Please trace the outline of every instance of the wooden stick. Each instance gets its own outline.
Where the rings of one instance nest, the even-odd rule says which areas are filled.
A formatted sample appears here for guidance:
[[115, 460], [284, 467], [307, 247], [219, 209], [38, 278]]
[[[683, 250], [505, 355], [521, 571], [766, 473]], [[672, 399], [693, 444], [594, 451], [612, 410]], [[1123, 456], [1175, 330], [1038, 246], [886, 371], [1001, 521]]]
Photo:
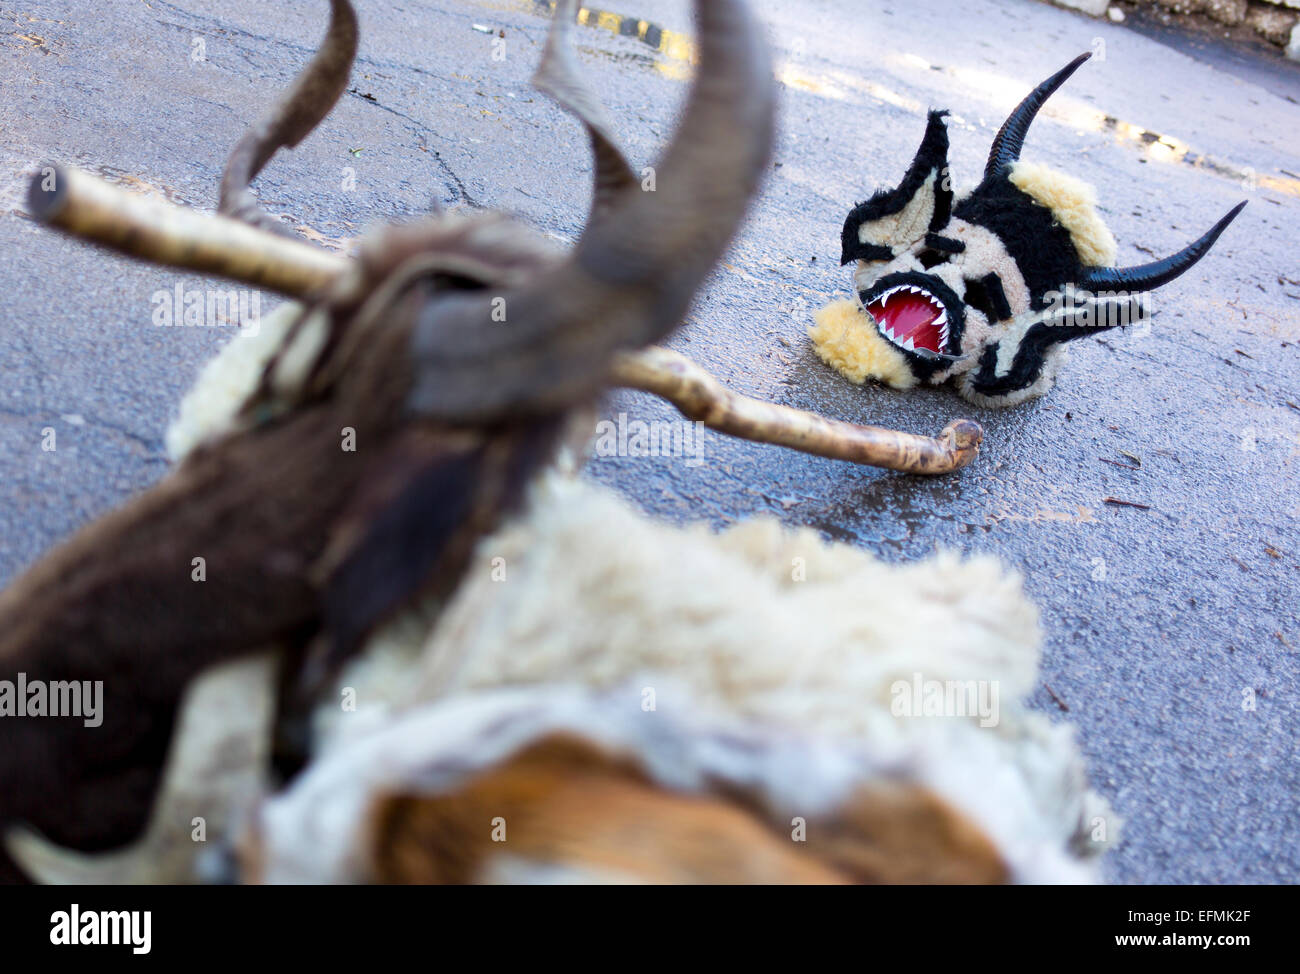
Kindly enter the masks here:
[[976, 455], [983, 436], [981, 426], [968, 419], [955, 420], [935, 438], [829, 419], [815, 413], [737, 395], [685, 356], [658, 346], [620, 355], [613, 368], [613, 378], [617, 384], [652, 393], [670, 401], [689, 419], [700, 421], [712, 429], [752, 441], [776, 444], [823, 457], [871, 465], [908, 473], [928, 475], [949, 473], [968, 465]]
[[120, 188], [75, 168], [46, 164], [32, 178], [27, 197], [28, 210], [38, 221], [127, 255], [165, 266], [220, 276], [298, 299], [312, 294], [348, 270], [350, 261], [347, 257], [219, 215], [208, 214]]
[[[123, 190], [87, 173], [64, 167], [47, 167], [33, 178], [28, 197], [29, 208], [37, 219], [73, 235], [156, 264], [217, 275], [299, 299], [324, 290], [349, 271], [352, 259], [221, 216], [206, 214]], [[935, 438], [828, 419], [817, 414], [737, 395], [684, 356], [656, 346], [620, 355], [611, 374], [613, 383], [662, 396], [687, 416], [723, 433], [758, 442], [771, 443], [825, 457], [922, 475], [948, 474], [969, 464], [976, 456], [983, 434], [980, 425], [968, 419], [955, 420]]]

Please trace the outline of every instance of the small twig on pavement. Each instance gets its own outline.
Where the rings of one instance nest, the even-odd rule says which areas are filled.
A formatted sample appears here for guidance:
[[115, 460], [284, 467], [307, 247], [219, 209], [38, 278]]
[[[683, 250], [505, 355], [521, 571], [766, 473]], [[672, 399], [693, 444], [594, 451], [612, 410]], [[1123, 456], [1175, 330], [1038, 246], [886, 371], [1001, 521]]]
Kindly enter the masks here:
[[1142, 510], [1151, 510], [1150, 505], [1125, 500], [1112, 497], [1105, 497], [1103, 503], [1119, 506], [1131, 507]]
[[1071, 707], [1059, 696], [1055, 693], [1049, 685], [1043, 682], [1042, 685], [1052, 699], [1062, 711], [1069, 712]]

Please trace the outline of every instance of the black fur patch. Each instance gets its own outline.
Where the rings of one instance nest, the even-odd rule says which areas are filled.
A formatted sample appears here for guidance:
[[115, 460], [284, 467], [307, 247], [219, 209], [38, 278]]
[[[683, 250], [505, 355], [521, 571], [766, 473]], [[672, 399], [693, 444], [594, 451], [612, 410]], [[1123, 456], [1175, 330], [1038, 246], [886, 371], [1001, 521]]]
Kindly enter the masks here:
[[464, 451], [430, 451], [429, 455], [394, 456], [392, 463], [402, 474], [392, 478], [401, 485], [378, 506], [377, 516], [364, 526], [364, 536], [355, 550], [329, 579], [322, 607], [326, 630], [331, 633], [337, 660], [348, 657], [377, 623], [410, 601], [439, 566], [453, 537], [472, 519], [474, 497], [480, 478], [484, 476], [484, 446], [479, 445]]
[[980, 311], [992, 322], [1003, 321], [1013, 316], [1000, 277], [994, 272], [976, 280], [968, 280], [964, 297], [966, 304]]
[[930, 249], [950, 254], [956, 254], [964, 252], [966, 248], [966, 242], [943, 236], [932, 231], [925, 238], [926, 244]]
[[890, 248], [880, 245], [859, 242], [855, 245], [854, 249], [843, 258], [842, 265], [854, 261], [864, 260], [882, 262], [893, 261], [894, 253]]
[[[984, 349], [972, 382], [975, 390], [988, 396], [1003, 395], [1031, 386], [1040, 376], [1048, 352], [1052, 346], [1103, 332], [1115, 327], [1116, 323], [1108, 321], [1099, 324], [1079, 325], [1049, 325], [1045, 321], [1029, 326], [1017, 348], [1007, 375], [1000, 377], [995, 374], [998, 343], [994, 343]], [[1104, 306], [1094, 313], [1105, 310]]]
[[929, 222], [929, 229], [935, 232], [948, 224], [952, 210], [952, 190], [945, 187], [949, 143], [947, 130], [943, 119], [948, 113], [944, 111], [931, 111], [922, 143], [902, 182], [894, 190], [880, 190], [867, 200], [855, 206], [846, 219], [842, 234], [842, 265], [857, 259], [881, 259], [855, 256], [861, 248], [858, 232], [861, 225], [901, 212], [932, 176], [935, 180], [935, 209]]
[[1050, 210], [1017, 188], [1003, 174], [986, 178], [979, 187], [957, 205], [954, 212], [958, 218], [988, 229], [1001, 240], [1011, 258], [1016, 262], [1030, 292], [1031, 307], [1042, 310], [1047, 304], [1045, 295], [1079, 279], [1083, 268], [1068, 231], [1056, 222]]
[[1074, 335], [1052, 335], [1065, 329], [1054, 329], [1041, 322], [1028, 328], [1014, 355], [1011, 367], [1005, 376], [997, 376], [995, 371], [999, 344], [994, 342], [984, 348], [971, 385], [976, 391], [987, 396], [1002, 396], [1021, 390], [1033, 384], [1041, 375], [1045, 362], [1046, 354], [1051, 345]]
[[1012, 310], [1007, 299], [1001, 278], [995, 273], [990, 273], [980, 280], [989, 298], [991, 307], [996, 316], [996, 320], [1004, 320], [1012, 317]]

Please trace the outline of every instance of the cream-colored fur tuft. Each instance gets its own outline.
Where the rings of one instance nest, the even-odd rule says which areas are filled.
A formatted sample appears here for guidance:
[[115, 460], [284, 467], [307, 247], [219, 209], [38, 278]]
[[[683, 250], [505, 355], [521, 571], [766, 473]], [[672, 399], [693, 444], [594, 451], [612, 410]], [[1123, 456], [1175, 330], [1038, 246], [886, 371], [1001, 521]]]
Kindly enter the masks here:
[[[824, 542], [812, 529], [788, 531], [773, 519], [752, 519], [716, 535], [703, 525], [680, 528], [645, 518], [611, 493], [578, 481], [549, 476], [537, 489], [530, 513], [481, 543], [479, 560], [440, 621], [424, 657], [435, 665], [423, 693], [572, 678], [603, 689], [643, 670], [656, 670], [692, 684], [700, 698], [745, 715], [829, 731], [868, 732], [876, 716], [863, 708], [866, 700], [888, 704], [889, 683], [940, 662], [948, 679], [1000, 679], [1004, 695], [1018, 696], [1033, 687], [1039, 637], [1036, 609], [1022, 595], [1019, 581], [989, 557], [963, 562], [948, 554], [918, 564], [890, 565], [855, 547]], [[505, 559], [506, 581], [493, 581], [493, 559]], [[619, 543], [592, 545], [595, 530]]]
[[1021, 161], [1014, 164], [1008, 176], [1012, 184], [1041, 204], [1051, 210], [1057, 222], [1068, 231], [1080, 259], [1086, 266], [1113, 266], [1117, 256], [1117, 245], [1114, 237], [1096, 210], [1096, 191], [1092, 185], [1043, 165]]
[[[302, 309], [296, 302], [286, 302], [261, 319], [257, 330], [238, 334], [204, 365], [194, 385], [181, 402], [177, 416], [167, 430], [165, 442], [169, 457], [174, 463], [179, 462], [202, 443], [232, 431], [239, 411], [256, 389], [266, 365], [286, 341], [290, 329]], [[274, 376], [274, 389], [282, 394], [291, 392], [300, 385], [326, 336], [326, 319], [317, 313], [303, 326]]]
[[884, 246], [896, 252], [907, 248], [924, 237], [937, 204], [935, 190], [936, 183], [944, 175], [938, 170], [932, 169], [914, 195], [898, 213], [880, 217], [862, 223], [857, 232], [860, 243]]
[[[951, 554], [908, 565], [887, 565], [863, 551], [761, 518], [715, 534], [703, 526], [681, 528], [650, 520], [606, 490], [551, 474], [535, 487], [528, 512], [481, 543], [463, 582], [422, 649], [411, 644], [353, 663], [339, 681], [395, 718], [505, 687], [544, 694], [565, 686], [608, 695], [630, 687], [629, 707], [652, 689], [659, 709], [686, 710], [719, 723], [740, 722], [865, 753], [937, 792], [987, 830], [1021, 881], [1077, 881], [1091, 876], [1085, 863], [1107, 844], [1088, 838], [1096, 818], [1104, 818], [1112, 841], [1118, 825], [1102, 800], [1089, 791], [1070, 731], [1024, 709], [1019, 700], [1035, 687], [1040, 639], [1036, 609], [1024, 598], [1018, 579], [987, 557], [963, 562]], [[917, 680], [978, 682], [996, 689], [1000, 709], [993, 727], [968, 716], [900, 716], [894, 709], [900, 694]], [[365, 719], [353, 734], [335, 712], [322, 757], [364, 743], [375, 724]]]
[[908, 366], [904, 355], [881, 337], [867, 314], [856, 300], [839, 299], [814, 312], [814, 325], [807, 331], [818, 356], [852, 382], [861, 384], [870, 377], [897, 389], [910, 389], [918, 383]]

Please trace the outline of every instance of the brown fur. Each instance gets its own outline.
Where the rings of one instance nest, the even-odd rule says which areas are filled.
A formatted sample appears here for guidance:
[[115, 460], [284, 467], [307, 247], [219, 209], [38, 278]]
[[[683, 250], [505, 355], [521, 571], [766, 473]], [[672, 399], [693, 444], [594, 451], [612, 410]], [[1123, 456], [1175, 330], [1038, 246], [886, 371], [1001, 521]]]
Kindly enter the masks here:
[[[658, 787], [633, 763], [609, 756], [583, 740], [560, 734], [543, 739], [452, 792], [435, 796], [402, 790], [380, 795], [372, 804], [365, 840], [373, 881], [388, 883], [471, 883], [480, 879], [497, 855], [576, 870], [584, 874], [653, 883], [1006, 883], [1008, 872], [988, 837], [930, 792], [912, 785], [885, 783], [866, 788], [832, 816], [808, 821], [805, 842], [792, 841], [789, 823], [772, 820], [744, 796], [682, 795]], [[493, 841], [494, 819], [505, 821], [506, 842]]]
[[[331, 395], [272, 422], [199, 449], [163, 482], [71, 537], [0, 595], [0, 679], [104, 680], [103, 724], [89, 729], [78, 719], [6, 720], [0, 755], [0, 825], [25, 820], [61, 845], [88, 850], [114, 847], [132, 839], [145, 823], [183, 687], [204, 667], [266, 647], [309, 638], [321, 625], [322, 594], [313, 573], [364, 484], [384, 469], [391, 480], [394, 444], [404, 442], [402, 473], [448, 465], [469, 450], [481, 449], [486, 434], [467, 434], [409, 421], [404, 407], [410, 372], [406, 351], [413, 311], [399, 312], [358, 349], [353, 367], [343, 370]], [[440, 548], [397, 553], [413, 563], [373, 601], [330, 620], [355, 643], [356, 637], [417, 594], [432, 576], [454, 584], [472, 539], [454, 541], [452, 533], [447, 560]], [[456, 506], [458, 494], [472, 499], [465, 529], [476, 534], [502, 513], [477, 502], [482, 478], [468, 474], [442, 480], [439, 497], [423, 496], [424, 503]], [[332, 579], [361, 557], [353, 575], [377, 585], [376, 572], [366, 570], [368, 525], [350, 524], [353, 542], [334, 556]], [[343, 427], [356, 429], [356, 453], [341, 451]], [[192, 558], [206, 560], [206, 582], [192, 581]], [[499, 504], [521, 487], [516, 471], [510, 489], [488, 494]], [[0, 856], [0, 880], [18, 878], [5, 856]], [[417, 457], [410, 450], [412, 431], [419, 431]], [[421, 511], [407, 507], [398, 512], [417, 519]]]
[[897, 884], [1004, 884], [1011, 880], [1008, 870], [989, 837], [936, 795], [916, 785], [883, 781], [864, 789], [831, 818], [809, 822], [808, 851], [858, 883]]
[[[587, 873], [654, 883], [835, 883], [843, 879], [782, 841], [754, 816], [716, 797], [676, 795], [651, 784], [633, 765], [610, 757], [576, 738], [557, 735], [535, 744], [455, 792], [439, 796], [401, 792], [380, 796], [373, 806], [369, 827], [373, 880], [391, 883], [471, 883], [480, 877], [493, 856], [506, 855], [530, 862], [559, 865]], [[507, 842], [492, 841], [493, 819], [504, 818]]]

